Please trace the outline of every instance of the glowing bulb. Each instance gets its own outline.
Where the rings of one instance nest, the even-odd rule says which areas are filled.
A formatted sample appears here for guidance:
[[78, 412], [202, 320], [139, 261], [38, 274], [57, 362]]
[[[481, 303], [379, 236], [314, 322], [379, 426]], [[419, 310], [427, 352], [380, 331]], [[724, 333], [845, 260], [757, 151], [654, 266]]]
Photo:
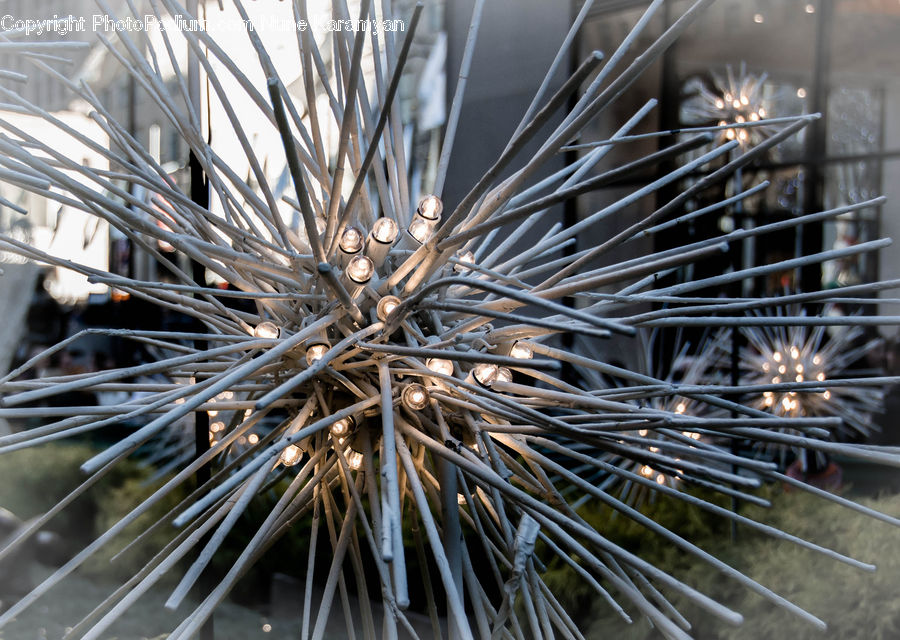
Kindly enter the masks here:
[[346, 272], [350, 279], [359, 284], [363, 284], [369, 281], [374, 273], [375, 269], [373, 261], [366, 256], [356, 256], [350, 262], [347, 267]]
[[725, 102], [732, 102], [733, 98], [733, 97], [730, 93], [726, 93], [725, 92], [724, 97]]
[[443, 206], [442, 201], [436, 195], [429, 195], [421, 199], [417, 209], [417, 213], [428, 220], [432, 220], [433, 221], [439, 219]]
[[739, 123], [743, 123], [746, 121], [745, 120], [744, 116], [740, 115], [737, 115], [735, 119], [736, 122]]
[[306, 357], [307, 363], [310, 367], [316, 362], [322, 359], [328, 350], [329, 346], [325, 344], [316, 344], [310, 346], [307, 350]]
[[740, 103], [745, 106], [749, 105], [749, 98], [745, 95], [742, 94], [740, 97]]
[[259, 436], [254, 433], [249, 435], [247, 439], [250, 444], [255, 444], [259, 442]]
[[800, 87], [802, 88], [798, 88], [796, 94], [798, 98], [803, 99], [807, 96], [807, 92], [804, 88]]
[[826, 378], [826, 376], [824, 372], [820, 372], [816, 375], [816, 379], [821, 382], [822, 380], [823, 382]]
[[824, 399], [828, 400], [831, 398], [831, 394], [830, 391], [826, 390], [823, 395]]
[[647, 436], [648, 432], [648, 430], [644, 429], [642, 429], [638, 432], [640, 436], [645, 437]]
[[500, 367], [495, 378], [494, 382], [513, 382], [513, 374], [511, 370], [506, 367]]
[[330, 428], [331, 434], [337, 437], [342, 437], [349, 434], [353, 425], [352, 418], [342, 418], [333, 423]]
[[303, 454], [302, 450], [298, 447], [290, 443], [281, 453], [280, 460], [284, 466], [294, 466], [300, 462]]
[[679, 414], [683, 414], [684, 413], [686, 409], [686, 404], [683, 402], [681, 402], [676, 406], [675, 413]]
[[784, 397], [782, 400], [782, 406], [783, 406], [785, 410], [790, 410], [792, 407], [792, 402], [789, 397]]
[[449, 360], [441, 358], [428, 358], [425, 363], [427, 368], [436, 373], [449, 376], [453, 374], [453, 363]]
[[651, 453], [658, 453], [660, 448], [652, 446], [648, 448]]
[[512, 357], [518, 359], [533, 359], [533, 351], [531, 347], [521, 342], [515, 342], [512, 347], [509, 354]]
[[792, 346], [790, 350], [790, 354], [792, 359], [798, 359], [800, 354], [799, 350], [796, 346]]
[[775, 384], [780, 384], [782, 380], [780, 376], [776, 376], [772, 378], [772, 383]]
[[786, 365], [783, 364], [778, 367], [778, 372], [781, 374], [785, 374], [787, 370], [787, 369]]
[[356, 227], [352, 226], [348, 226], [344, 231], [341, 237], [339, 245], [342, 251], [349, 254], [357, 253], [363, 249], [364, 239], [362, 232]]
[[431, 230], [429, 223], [425, 220], [416, 217], [410, 224], [408, 230], [411, 236], [416, 239], [419, 243], [424, 244], [427, 240], [430, 234]]
[[254, 336], [258, 338], [273, 339], [277, 339], [279, 336], [279, 329], [272, 321], [264, 321], [256, 326], [254, 329]]
[[483, 385], [488, 386], [496, 379], [499, 369], [497, 365], [485, 363], [478, 363], [472, 370], [472, 374], [476, 381]]
[[347, 462], [347, 463], [350, 468], [354, 470], [358, 470], [362, 467], [363, 461], [363, 453], [350, 449], [345, 453]]
[[758, 24], [762, 24], [764, 21], [764, 17], [762, 14], [758, 13], [754, 15], [753, 19], [754, 23]]
[[377, 317], [383, 322], [385, 322], [390, 314], [400, 305], [400, 300], [397, 296], [389, 295], [381, 298], [376, 308]]
[[744, 130], [740, 130], [737, 135], [738, 135], [738, 139], [741, 141], [745, 141], [748, 139], [748, 135], [746, 131]]
[[402, 400], [405, 406], [410, 409], [416, 411], [422, 410], [427, 406], [429, 397], [427, 391], [423, 385], [417, 383], [413, 383], [406, 386], [402, 394]]
[[643, 465], [640, 470], [641, 475], [649, 478], [653, 473], [653, 472], [652, 468], [647, 465]]
[[772, 357], [775, 362], [781, 362], [782, 360], [782, 356], [780, 352], [774, 352]]
[[[724, 101], [720, 98], [715, 99], [715, 105], [717, 109], [723, 109], [725, 105]], [[723, 123], [720, 123], [720, 125], [725, 123]]]
[[768, 373], [770, 370], [770, 365], [767, 361], [762, 364], [762, 368], [763, 372]]
[[225, 427], [224, 423], [220, 421], [216, 421], [210, 425], [210, 429], [213, 433], [217, 433], [218, 432], [225, 429]]
[[751, 112], [750, 117], [749, 115], [750, 120], [754, 122], [759, 121], [760, 117], [760, 115], [756, 112]]
[[665, 476], [662, 474], [658, 474], [656, 478], [656, 482], [660, 485], [664, 485], [665, 483]]
[[397, 225], [393, 219], [385, 217], [380, 217], [373, 225], [371, 234], [374, 239], [380, 243], [385, 244], [393, 243], [396, 238], [398, 233], [398, 229]]
[[802, 382], [804, 381], [804, 377], [802, 374], [798, 374], [795, 379], [796, 382]]
[[765, 118], [766, 116], [766, 111], [763, 107], [759, 107], [757, 114], [758, 113], [759, 118]]
[[813, 4], [810, 3], [805, 5], [805, 12], [808, 14], [812, 14], [815, 12], [815, 8]]
[[470, 251], [465, 251], [457, 256], [457, 258], [461, 264], [454, 264], [454, 270], [458, 272], [467, 271], [471, 269], [465, 265], [474, 264], [475, 260], [474, 252]]
[[729, 140], [733, 140], [735, 137], [735, 131], [732, 129], [727, 129], [725, 133], [726, 138]]
[[736, 99], [734, 101], [733, 99], [732, 105], [734, 109], [738, 109], [741, 107], [741, 103], [740, 100]]
[[796, 372], [799, 373], [803, 373], [804, 371], [804, 367], [802, 363], [798, 363], [795, 368]]
[[818, 365], [821, 364], [821, 358], [819, 355], [815, 355], [812, 360], [812, 361], [814, 365]]
[[769, 396], [764, 399], [764, 403], [766, 407], [770, 407], [773, 406], [774, 402], [774, 398], [770, 396]]
[[207, 412], [209, 417], [215, 417], [218, 415], [218, 411], [216, 410], [210, 410]]

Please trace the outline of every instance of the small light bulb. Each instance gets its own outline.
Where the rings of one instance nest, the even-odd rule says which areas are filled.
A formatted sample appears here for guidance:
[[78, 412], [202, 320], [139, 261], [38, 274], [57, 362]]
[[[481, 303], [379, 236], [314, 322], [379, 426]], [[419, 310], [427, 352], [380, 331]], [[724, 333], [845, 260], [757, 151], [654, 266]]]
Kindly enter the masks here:
[[224, 423], [220, 421], [216, 421], [210, 425], [210, 429], [213, 433], [217, 433], [225, 429], [225, 427]]
[[746, 131], [742, 129], [742, 130], [739, 131], [737, 135], [739, 140], [741, 141], [745, 141], [748, 139], [748, 135]]
[[683, 414], [686, 410], [686, 404], [683, 402], [681, 402], [676, 406], [675, 413], [679, 414]]
[[772, 383], [775, 384], [779, 384], [783, 381], [782, 380], [780, 376], [776, 376], [772, 378]]
[[427, 368], [436, 373], [449, 376], [453, 374], [453, 363], [449, 360], [441, 358], [428, 358], [425, 363]]
[[416, 383], [412, 383], [405, 387], [402, 394], [402, 400], [405, 406], [410, 409], [415, 411], [419, 411], [427, 407], [429, 397], [426, 389], [423, 385]]
[[652, 468], [647, 465], [643, 465], [640, 470], [640, 474], [645, 477], [650, 477], [653, 473], [653, 472]]
[[795, 368], [796, 372], [799, 373], [803, 373], [804, 371], [804, 366], [802, 363], [798, 363]]
[[805, 5], [805, 12], [808, 14], [812, 14], [815, 12], [815, 8], [813, 4], [809, 3]]
[[411, 236], [416, 239], [419, 243], [424, 244], [429, 238], [431, 231], [430, 225], [427, 221], [420, 218], [415, 218], [410, 224], [408, 230]]
[[798, 382], [802, 382], [804, 381], [804, 377], [802, 374], [798, 374], [795, 379], [797, 383]]
[[349, 226], [343, 232], [339, 245], [342, 251], [349, 254], [357, 253], [363, 249], [364, 239], [362, 232], [357, 227]]
[[744, 116], [740, 115], [737, 115], [735, 118], [736, 123], [743, 123], [746, 121], [745, 120]]
[[648, 448], [651, 453], [657, 453], [659, 452], [659, 448], [654, 446], [652, 446]]
[[824, 399], [828, 400], [831, 398], [831, 394], [830, 391], [826, 390], [823, 395]]
[[760, 117], [760, 115], [756, 112], [751, 112], [749, 118], [750, 120], [754, 122], [759, 121]]
[[783, 364], [778, 367], [778, 372], [781, 374], [785, 374], [787, 370], [787, 369], [786, 365]]
[[642, 429], [638, 432], [640, 436], [645, 437], [648, 435], [648, 430], [644, 429]]
[[738, 109], [741, 107], [741, 103], [740, 100], [736, 99], [734, 101], [733, 99], [732, 105], [734, 109]]
[[353, 425], [352, 418], [342, 418], [333, 423], [330, 428], [331, 434], [337, 437], [342, 437], [349, 434]]
[[311, 346], [307, 349], [306, 356], [307, 363], [310, 367], [316, 362], [322, 359], [329, 348], [329, 346], [325, 344], [316, 344]]
[[735, 130], [730, 128], [726, 130], [725, 135], [728, 140], [734, 140], [735, 136]]
[[802, 88], [798, 88], [796, 94], [798, 98], [803, 99], [807, 96], [807, 92], [806, 89], [801, 87]]
[[454, 264], [454, 270], [458, 272], [468, 271], [472, 270], [465, 265], [469, 265], [474, 264], [475, 260], [474, 252], [470, 251], [466, 251], [459, 254], [457, 258], [461, 264]]
[[438, 220], [442, 211], [443, 207], [442, 201], [436, 195], [428, 195], [421, 199], [417, 209], [417, 213], [428, 220]]
[[349, 278], [359, 284], [363, 284], [369, 281], [374, 273], [375, 269], [373, 261], [366, 256], [356, 256], [349, 263], [346, 271]]
[[247, 437], [248, 442], [251, 444], [255, 444], [259, 442], [259, 437], [257, 434], [253, 433]]
[[485, 386], [489, 385], [496, 379], [499, 369], [497, 365], [486, 363], [478, 363], [472, 370], [472, 374], [476, 381]]
[[733, 98], [733, 96], [729, 93], [725, 93], [724, 96], [725, 102], [729, 102], [728, 103], [732, 102]]
[[656, 482], [660, 485], [664, 485], [665, 483], [665, 476], [662, 474], [658, 474], [656, 478]]
[[764, 17], [762, 14], [758, 13], [754, 15], [753, 19], [754, 23], [758, 24], [762, 24], [764, 21]]
[[767, 361], [762, 364], [762, 368], [763, 372], [768, 373], [770, 370], [770, 365]]
[[207, 412], [209, 417], [215, 417], [218, 415], [218, 411], [216, 410], [210, 410], [208, 411]]
[[820, 372], [816, 375], [816, 379], [821, 382], [822, 380], [823, 382], [826, 378], [826, 376], [824, 372]]
[[796, 346], [792, 346], [790, 350], [790, 354], [792, 359], [798, 359], [800, 354], [799, 350]]
[[515, 342], [509, 352], [510, 357], [523, 360], [532, 359], [534, 354], [533, 349], [527, 344], [520, 342]]
[[258, 338], [273, 339], [278, 339], [280, 331], [278, 327], [271, 321], [264, 321], [256, 326], [254, 330], [254, 336]]
[[[715, 105], [717, 109], [723, 109], [725, 105], [724, 101], [720, 98], [719, 98], [715, 100]], [[725, 123], [719, 123], [721, 124], [719, 125], [723, 124]]]
[[362, 467], [363, 461], [363, 453], [350, 449], [345, 454], [348, 466], [354, 470], [358, 470]]
[[765, 118], [766, 116], [766, 110], [762, 107], [760, 107], [757, 112], [760, 119], [761, 118]]
[[390, 314], [399, 306], [401, 302], [399, 298], [393, 295], [389, 295], [381, 298], [378, 303], [376, 309], [377, 317], [383, 322], [385, 322]]
[[775, 362], [781, 362], [782, 360], [782, 356], [780, 352], [774, 352], [772, 357]]
[[290, 443], [282, 452], [280, 458], [281, 461], [284, 466], [294, 466], [300, 462], [303, 454], [302, 450], [298, 447]]
[[496, 377], [494, 382], [502, 382], [511, 383], [513, 380], [513, 373], [509, 368], [505, 367], [499, 367]]
[[396, 223], [393, 219], [385, 217], [380, 217], [373, 225], [371, 233], [372, 237], [377, 241], [383, 244], [388, 244], [393, 243], [397, 236], [398, 232], [398, 228]]
[[770, 396], [764, 399], [764, 403], [766, 407], [769, 407], [773, 406], [774, 402], [774, 398]]
[[812, 361], [814, 365], [818, 365], [821, 364], [821, 358], [818, 354], [813, 357]]

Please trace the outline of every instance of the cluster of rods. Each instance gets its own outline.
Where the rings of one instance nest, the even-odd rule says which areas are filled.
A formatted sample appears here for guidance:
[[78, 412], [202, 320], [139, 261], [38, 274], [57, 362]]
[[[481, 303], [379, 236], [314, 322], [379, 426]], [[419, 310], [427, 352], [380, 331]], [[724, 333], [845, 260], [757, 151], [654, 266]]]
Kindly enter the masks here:
[[[40, 138], [0, 117], [0, 179], [103, 220], [168, 269], [172, 282], [139, 281], [62, 259], [5, 236], [0, 248], [43, 264], [69, 269], [129, 295], [194, 317], [202, 330], [85, 329], [0, 377], [0, 418], [43, 418], [41, 427], [0, 437], [0, 454], [132, 421], [142, 425], [82, 464], [86, 480], [0, 552], [8, 555], [121, 461], [211, 411], [210, 448], [183, 452], [154, 493], [0, 616], [2, 627], [204, 468], [212, 476], [127, 545], [123, 553], [163, 529], [172, 539], [137, 573], [69, 631], [66, 638], [97, 638], [165, 574], [200, 547], [166, 605], [179, 606], [251, 503], [274, 490], [280, 494], [228, 573], [168, 637], [190, 639], [249, 567], [298, 520], [311, 526], [300, 637], [322, 639], [334, 600], [339, 597], [349, 634], [378, 638], [367, 582], [380, 585], [384, 638], [415, 631], [405, 613], [410, 601], [406, 557], [415, 546], [429, 614], [439, 637], [439, 598], [446, 599], [447, 631], [454, 638], [584, 637], [544, 580], [542, 571], [552, 560], [569, 566], [624, 618], [642, 613], [668, 638], [689, 638], [690, 624], [667, 599], [678, 594], [730, 624], [742, 616], [614, 543], [584, 521], [576, 509], [588, 499], [618, 512], [774, 603], [819, 626], [825, 623], [640, 513], [610, 487], [623, 483], [652, 490], [862, 569], [873, 566], [747, 518], [686, 491], [696, 485], [754, 504], [767, 504], [752, 491], [768, 480], [788, 483], [895, 525], [900, 521], [785, 476], [772, 462], [742, 457], [716, 442], [747, 439], [900, 465], [896, 452], [828, 440], [842, 420], [832, 416], [782, 416], [732, 400], [740, 393], [819, 393], [821, 382], [787, 379], [741, 386], [665, 380], [555, 345], [554, 336], [574, 333], [589, 341], [666, 327], [756, 327], [897, 324], [900, 318], [741, 314], [788, 304], [838, 303], [900, 286], [894, 281], [768, 298], [701, 298], [698, 293], [754, 277], [875, 251], [890, 243], [878, 240], [677, 284], [658, 286], [659, 278], [750, 237], [782, 232], [882, 204], [878, 199], [802, 216], [599, 267], [608, 252], [697, 218], [733, 206], [767, 184], [686, 214], [684, 206], [702, 191], [754, 161], [819, 116], [767, 118], [775, 132], [754, 147], [715, 138], [726, 127], [755, 127], [758, 121], [682, 130], [689, 138], [628, 164], [598, 173], [594, 168], [616, 145], [676, 133], [631, 134], [657, 104], [651, 100], [605, 141], [577, 143], [586, 125], [608, 109], [711, 1], [700, 0], [619, 71], [661, 4], [655, 0], [609, 59], [594, 51], [555, 91], [550, 89], [593, 2], [586, 1], [504, 152], [460, 201], [446, 212], [441, 199], [484, 3], [477, 0], [431, 194], [412, 204], [397, 93], [422, 9], [416, 5], [404, 33], [335, 32], [329, 60], [309, 32], [297, 32], [304, 108], [290, 98], [258, 32], [247, 31], [268, 84], [260, 91], [208, 31], [162, 32], [162, 49], [143, 34], [120, 33], [115, 44], [99, 33], [98, 39], [189, 145], [222, 215], [186, 195], [84, 83], [56, 69], [60, 54], [81, 44], [19, 42], [15, 33], [0, 34], [0, 50], [16, 50], [83, 100], [108, 145], [4, 87], [0, 92], [17, 109], [43, 120]], [[22, 380], [38, 363], [92, 333], [137, 341], [159, 357], [149, 362], [97, 372]], [[708, 144], [708, 151], [567, 227], [544, 219], [554, 206]], [[649, 215], [610, 237], [563, 255], [563, 249], [637, 202], [709, 165], [715, 168]], [[214, 130], [233, 129], [258, 187], [236, 174], [202, 132], [198, 89], [200, 76], [227, 117]], [[278, 130], [294, 193], [276, 194], [241, 123], [257, 119]], [[129, 392], [128, 400], [108, 406], [39, 406], [47, 399], [75, 390]], [[205, 286], [160, 253], [163, 242], [231, 285], [226, 289]], [[108, 161], [110, 169], [85, 166], [57, 151], [54, 136], [68, 136]], [[564, 364], [584, 380], [607, 375], [623, 382], [615, 388], [577, 386], [559, 374]], [[249, 94], [258, 111], [237, 113], [219, 73]], [[538, 179], [538, 171], [565, 150], [583, 151], [567, 166]], [[390, 2], [360, 1], [359, 17], [392, 17]], [[196, 14], [174, 0], [152, 0], [149, 11], [188, 16]], [[324, 598], [316, 617], [311, 606], [314, 577], [325, 566]], [[329, 123], [339, 131], [336, 149], [326, 150], [322, 134]], [[362, 79], [363, 54], [375, 61], [372, 84]], [[285, 202], [299, 214], [294, 228], [279, 213]], [[536, 152], [518, 162], [521, 149], [546, 134]], [[347, 592], [356, 585], [361, 612], [350, 611]], [[186, 73], [178, 66], [177, 46], [190, 50]], [[827, 381], [831, 390], [861, 383], [840, 377]], [[644, 468], [679, 477], [679, 483], [660, 482]], [[173, 83], [163, 79], [161, 58], [176, 70]], [[297, 19], [306, 19], [306, 1], [290, 3]], [[335, 1], [335, 18], [350, 17], [345, 1]], [[327, 93], [327, 109], [318, 109], [315, 91]], [[575, 106], [552, 127], [551, 120], [570, 102]], [[242, 18], [249, 19], [241, 0], [231, 0]], [[136, 197], [137, 185], [155, 196]]]

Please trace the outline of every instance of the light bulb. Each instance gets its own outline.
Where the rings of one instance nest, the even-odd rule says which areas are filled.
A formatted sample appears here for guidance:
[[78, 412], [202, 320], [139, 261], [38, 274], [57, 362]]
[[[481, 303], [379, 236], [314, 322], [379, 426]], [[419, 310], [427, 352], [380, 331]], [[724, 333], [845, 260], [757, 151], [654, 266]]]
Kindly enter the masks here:
[[802, 99], [806, 97], [807, 93], [805, 89], [805, 88], [800, 87], [802, 88], [798, 88], [796, 94], [798, 98]]
[[729, 140], [733, 140], [735, 137], [735, 131], [732, 129], [727, 129], [725, 133], [726, 138]]
[[400, 300], [397, 296], [389, 295], [381, 298], [378, 303], [376, 309], [377, 317], [383, 322], [385, 322], [390, 314], [400, 305]]
[[745, 141], [748, 139], [748, 135], [746, 131], [742, 129], [738, 133], [738, 139], [741, 141]]
[[733, 98], [731, 94], [730, 93], [726, 93], [725, 92], [724, 97], [725, 102], [732, 102]]
[[284, 466], [293, 466], [299, 463], [303, 454], [302, 450], [298, 447], [290, 443], [282, 452], [280, 458], [281, 461]]
[[769, 407], [773, 406], [774, 402], [774, 398], [770, 396], [764, 399], [764, 403], [766, 407]]
[[796, 365], [795, 369], [797, 373], [803, 373], [804, 371], [804, 367], [802, 363], [800, 363]]
[[520, 342], [515, 342], [512, 347], [509, 354], [512, 357], [518, 359], [533, 359], [533, 351], [531, 347], [524, 343]]
[[323, 358], [329, 347], [327, 344], [316, 344], [311, 346], [307, 349], [306, 356], [307, 363], [310, 367], [316, 362]]
[[742, 94], [740, 97], [740, 101], [742, 105], [746, 106], [749, 105], [749, 99], [747, 96]]
[[819, 372], [816, 377], [817, 380], [820, 381], [824, 381], [826, 378], [826, 376], [824, 372]]
[[787, 369], [786, 365], [783, 364], [779, 366], [778, 371], [781, 374], [785, 374], [787, 370]]
[[369, 258], [365, 256], [356, 256], [350, 262], [347, 267], [346, 272], [350, 279], [359, 284], [363, 284], [369, 281], [374, 273], [375, 269], [373, 261]]
[[656, 480], [657, 484], [661, 485], [665, 484], [665, 476], [662, 474], [658, 474]]
[[505, 382], [509, 383], [513, 381], [513, 373], [509, 368], [505, 367], [499, 367], [497, 374], [493, 382]]
[[476, 381], [485, 386], [489, 385], [496, 379], [499, 369], [497, 365], [486, 363], [478, 363], [472, 370], [472, 374]]
[[725, 105], [724, 101], [720, 98], [719, 98], [715, 100], [715, 105], [717, 109], [723, 109]]
[[372, 237], [378, 242], [384, 244], [388, 244], [393, 243], [397, 236], [398, 229], [397, 225], [393, 219], [385, 217], [380, 217], [373, 225], [371, 233]]
[[767, 361], [762, 364], [762, 368], [763, 372], [768, 373], [770, 370], [770, 365]]
[[736, 99], [734, 101], [733, 99], [732, 105], [734, 109], [738, 109], [741, 107], [741, 103], [740, 100]]
[[415, 218], [410, 224], [408, 230], [410, 235], [418, 241], [419, 243], [424, 244], [430, 235], [431, 229], [429, 224], [426, 220], [419, 218]]
[[422, 410], [427, 406], [429, 397], [427, 391], [423, 385], [417, 383], [413, 383], [406, 386], [402, 394], [402, 400], [405, 406], [410, 409], [416, 411]]
[[762, 107], [760, 107], [757, 112], [760, 118], [765, 118], [766, 116], [766, 110]]
[[425, 363], [427, 368], [436, 373], [451, 376], [453, 373], [453, 363], [449, 360], [441, 358], [428, 358]]
[[648, 435], [648, 430], [644, 429], [642, 429], [638, 432], [640, 436], [645, 437]]
[[258, 338], [273, 339], [278, 339], [280, 331], [278, 327], [271, 321], [264, 321], [256, 326], [254, 329], [254, 336]]
[[220, 421], [216, 421], [210, 425], [210, 429], [213, 433], [217, 433], [225, 429], [225, 427], [224, 423]]
[[259, 442], [259, 437], [257, 434], [253, 433], [247, 437], [248, 442], [251, 444], [255, 444]]
[[363, 249], [364, 239], [362, 232], [357, 227], [349, 226], [343, 232], [339, 245], [342, 251], [349, 254], [357, 253]]
[[454, 270], [458, 272], [468, 271], [472, 269], [466, 265], [474, 264], [475, 260], [474, 252], [470, 251], [465, 251], [457, 256], [458, 261], [465, 264], [458, 264], [460, 263], [454, 265]]
[[761, 116], [756, 112], [751, 112], [749, 117], [751, 121], [755, 121], [753, 122], [759, 121], [759, 120]]
[[679, 414], [683, 414], [686, 410], [686, 404], [683, 402], [678, 403], [678, 404], [675, 409], [675, 413]]
[[812, 360], [812, 361], [814, 365], [818, 365], [821, 364], [821, 358], [819, 355], [815, 355]]
[[652, 468], [647, 465], [643, 465], [640, 470], [640, 474], [645, 477], [650, 477], [653, 473], [653, 472]]
[[363, 453], [350, 449], [348, 449], [345, 455], [349, 467], [354, 470], [358, 470], [362, 467], [363, 461]]
[[744, 116], [741, 115], [737, 115], [735, 119], [736, 123], [743, 123], [746, 121], [745, 120]]
[[330, 429], [332, 436], [341, 437], [348, 435], [352, 429], [353, 423], [352, 418], [349, 417], [338, 420], [331, 425]]
[[782, 360], [782, 356], [780, 352], [774, 352], [772, 357], [775, 362], [781, 362]]
[[783, 381], [782, 380], [780, 376], [776, 376], [772, 378], [772, 383], [775, 384], [779, 384]]
[[428, 220], [438, 220], [442, 211], [443, 207], [442, 201], [436, 195], [428, 195], [421, 199], [418, 205], [417, 212], [419, 215]]
[[826, 390], [823, 395], [824, 399], [828, 400], [831, 398], [831, 394], [830, 391]]
[[804, 377], [802, 374], [798, 374], [795, 378], [795, 381], [798, 382], [802, 382], [804, 381]]
[[792, 346], [790, 350], [790, 354], [792, 359], [796, 359], [799, 358], [799, 350], [796, 346]]

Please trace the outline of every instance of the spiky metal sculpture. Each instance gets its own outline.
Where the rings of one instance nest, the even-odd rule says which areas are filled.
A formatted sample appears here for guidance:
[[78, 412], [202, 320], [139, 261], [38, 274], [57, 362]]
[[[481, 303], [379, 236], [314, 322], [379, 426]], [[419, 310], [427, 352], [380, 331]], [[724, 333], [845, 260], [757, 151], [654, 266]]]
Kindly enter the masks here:
[[[172, 634], [170, 640], [190, 639], [252, 563], [305, 514], [312, 514], [307, 586], [315, 573], [325, 577], [324, 598], [316, 618], [306, 590], [300, 637], [322, 638], [336, 591], [350, 571], [364, 590], [363, 555], [372, 561], [381, 588], [387, 638], [405, 626], [409, 592], [405, 547], [414, 536], [403, 522], [417, 522], [438, 576], [421, 582], [431, 601], [446, 597], [450, 634], [458, 638], [580, 636], [573, 620], [542, 581], [539, 568], [555, 555], [573, 566], [624, 616], [619, 600], [646, 617], [668, 638], [687, 638], [689, 626], [662, 595], [679, 594], [729, 623], [742, 616], [613, 543], [584, 522], [567, 500], [596, 499], [776, 604], [822, 627], [822, 622], [584, 479], [598, 468], [858, 567], [871, 566], [784, 533], [582, 451], [581, 445], [652, 467], [664, 457], [643, 445], [640, 430], [782, 441], [784, 429], [835, 429], [841, 420], [828, 417], [779, 417], [729, 401], [728, 385], [675, 384], [552, 345], [553, 335], [572, 332], [591, 339], [632, 335], [652, 327], [719, 323], [718, 313], [774, 305], [777, 299], [693, 298], [690, 293], [749, 277], [881, 248], [879, 241], [672, 286], [656, 286], [659, 274], [722, 251], [726, 243], [831, 218], [872, 203], [817, 213], [598, 268], [588, 266], [614, 248], [664, 229], [687, 200], [803, 128], [813, 117], [781, 121], [783, 128], [752, 149], [728, 141], [567, 228], [549, 224], [524, 251], [512, 250], [530, 229], [537, 232], [549, 207], [712, 141], [701, 134], [623, 167], [587, 175], [612, 147], [634, 139], [628, 134], [652, 105], [566, 168], [540, 180], [536, 173], [609, 107], [710, 2], [699, 0], [625, 69], [616, 69], [662, 2], [657, 0], [607, 62], [592, 53], [553, 95], [546, 93], [592, 3], [586, 3], [507, 148], [461, 201], [444, 210], [440, 199], [471, 61], [482, 3], [477, 3], [431, 195], [411, 199], [395, 96], [422, 7], [414, 9], [401, 43], [390, 34], [336, 33], [329, 63], [308, 31], [298, 34], [296, 66], [303, 69], [305, 112], [290, 99], [257, 31], [246, 32], [268, 85], [260, 91], [207, 31], [188, 29], [182, 35], [225, 117], [214, 126], [235, 135], [256, 184], [255, 188], [206, 142], [193, 92], [198, 77], [189, 73], [166, 86], [159, 74], [161, 60], [180, 70], [168, 31], [158, 49], [124, 31], [110, 53], [150, 96], [193, 151], [195, 174], [205, 174], [209, 190], [183, 192], [83, 83], [74, 83], [40, 55], [31, 59], [93, 108], [91, 116], [111, 141], [105, 146], [6, 89], [4, 95], [45, 122], [38, 136], [0, 119], [3, 180], [99, 217], [155, 257], [164, 242], [231, 285], [229, 292], [209, 287], [162, 258], [177, 283], [136, 281], [63, 260], [6, 237], [2, 249], [70, 270], [197, 318], [205, 329], [192, 332], [121, 330], [108, 333], [153, 344], [161, 358], [135, 366], [45, 380], [15, 381], [36, 359], [2, 377], [3, 416], [50, 417], [50, 424], [0, 439], [4, 452], [131, 420], [144, 425], [84, 463], [87, 480], [62, 503], [62, 508], [119, 462], [184, 418], [212, 416], [211, 446], [181, 464], [159, 489], [1, 616], [7, 623], [199, 470], [212, 477], [151, 529], [172, 531], [172, 541], [137, 575], [73, 628], [67, 637], [95, 638], [198, 545], [202, 548], [168, 601], [173, 608], [181, 602], [248, 505], [264, 487], [279, 487], [279, 499], [227, 574]], [[681, 475], [740, 497], [767, 479], [794, 482], [764, 462], [740, 458], [705, 441], [668, 442], [666, 457], [679, 447]], [[556, 258], [558, 247], [644, 197], [733, 152], [724, 165], [620, 233], [570, 255]], [[284, 214], [243, 125], [277, 131], [292, 184], [291, 210]], [[70, 391], [113, 389], [143, 392], [116, 406], [48, 408], [23, 406]], [[562, 364], [621, 378], [628, 386], [609, 399], [560, 378]], [[898, 465], [895, 453], [792, 435], [792, 442]], [[59, 137], [72, 137], [119, 168], [110, 171], [83, 165], [56, 150]], [[641, 400], [669, 396], [734, 412], [739, 417], [695, 417]], [[574, 107], [547, 135], [534, 155], [517, 161], [520, 152], [570, 100]], [[362, 616], [345, 615], [364, 637], [376, 637], [367, 596], [361, 591]], [[177, 0], [160, 0], [150, 8], [189, 17]], [[322, 141], [326, 125], [338, 133], [333, 157], [327, 157]], [[361, 79], [363, 54], [374, 61], [374, 83]], [[486, 567], [475, 566], [462, 532], [487, 560]], [[228, 297], [253, 301], [255, 312], [223, 304]], [[322, 556], [319, 529], [326, 524], [331, 552]], [[19, 543], [59, 511], [55, 508], [21, 535]], [[359, 18], [375, 15], [372, 1], [362, 0]], [[135, 196], [131, 185], [158, 195], [149, 202]], [[345, 3], [333, 2], [336, 19], [350, 15]], [[298, 19], [308, 18], [303, 0], [292, 3]], [[850, 507], [897, 524], [897, 520], [849, 503]], [[49, 350], [54, 353], [83, 337], [79, 333]], [[656, 301], [668, 303], [664, 310], [639, 312]], [[134, 382], [152, 373], [168, 382]], [[278, 472], [290, 479], [288, 485], [269, 482]], [[226, 77], [246, 96], [224, 89]], [[246, 112], [230, 107], [241, 96]], [[824, 301], [832, 292], [805, 294]], [[328, 96], [317, 103], [316, 86]]]

